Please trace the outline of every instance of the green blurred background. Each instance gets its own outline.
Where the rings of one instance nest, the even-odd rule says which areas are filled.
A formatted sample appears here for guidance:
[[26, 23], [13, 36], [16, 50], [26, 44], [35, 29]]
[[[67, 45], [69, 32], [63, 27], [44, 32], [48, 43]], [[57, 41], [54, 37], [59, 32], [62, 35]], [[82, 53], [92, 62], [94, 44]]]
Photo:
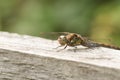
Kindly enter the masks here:
[[[3, 31], [14, 32], [22, 34], [27, 34], [36, 36], [40, 36], [40, 33], [43, 32], [73, 32], [90, 37], [95, 40], [100, 40], [101, 42], [108, 43], [112, 43], [120, 46], [120, 36], [119, 38], [120, 32], [120, 0], [0, 0], [0, 30]], [[110, 38], [110, 42], [109, 40]]]

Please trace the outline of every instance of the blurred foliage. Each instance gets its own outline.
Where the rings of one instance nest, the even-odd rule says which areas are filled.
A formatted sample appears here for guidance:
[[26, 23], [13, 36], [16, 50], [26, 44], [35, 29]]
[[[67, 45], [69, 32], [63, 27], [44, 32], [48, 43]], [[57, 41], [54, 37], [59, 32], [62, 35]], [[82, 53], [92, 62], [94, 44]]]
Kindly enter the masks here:
[[[64, 32], [62, 31], [68, 32], [72, 32], [79, 33], [82, 35], [88, 36], [93, 38], [94, 39], [112, 39], [112, 42], [115, 42], [116, 45], [120, 45], [120, 36], [119, 38], [120, 32], [120, 14], [119, 16], [120, 10], [120, 0], [0, 0], [0, 29], [3, 31], [15, 32], [23, 34], [28, 34], [32, 35], [39, 36], [41, 32]], [[104, 41], [107, 42], [109, 41]]]

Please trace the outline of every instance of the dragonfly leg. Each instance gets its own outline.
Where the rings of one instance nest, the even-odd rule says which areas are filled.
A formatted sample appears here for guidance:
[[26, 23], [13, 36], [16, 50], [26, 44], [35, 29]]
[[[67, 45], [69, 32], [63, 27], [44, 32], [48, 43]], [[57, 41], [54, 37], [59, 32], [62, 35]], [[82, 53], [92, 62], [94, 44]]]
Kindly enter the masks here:
[[75, 49], [74, 50], [75, 53], [77, 49], [77, 46], [74, 46]]
[[56, 49], [63, 46], [64, 45], [61, 45], [55, 48], [53, 49]]
[[[69, 46], [67, 45], [66, 44], [64, 48], [57, 51], [58, 52], [63, 50], [67, 48], [65, 47]], [[61, 46], [60, 45], [60, 47], [61, 47]]]
[[69, 45], [65, 45], [64, 49], [67, 49], [65, 48]]

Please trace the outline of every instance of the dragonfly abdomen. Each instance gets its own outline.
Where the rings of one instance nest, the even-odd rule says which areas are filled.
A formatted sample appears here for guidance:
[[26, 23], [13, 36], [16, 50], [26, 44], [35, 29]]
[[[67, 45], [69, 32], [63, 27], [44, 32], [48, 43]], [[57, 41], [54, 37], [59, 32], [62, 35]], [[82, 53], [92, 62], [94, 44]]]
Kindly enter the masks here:
[[118, 50], [120, 50], [120, 47], [115, 46], [106, 44], [100, 43], [90, 41], [86, 41], [82, 43], [82, 45], [88, 47], [88, 48], [99, 47], [103, 47], [110, 48]]
[[103, 47], [105, 47], [115, 49], [120, 50], [120, 47], [115, 46], [106, 44], [99, 44]]

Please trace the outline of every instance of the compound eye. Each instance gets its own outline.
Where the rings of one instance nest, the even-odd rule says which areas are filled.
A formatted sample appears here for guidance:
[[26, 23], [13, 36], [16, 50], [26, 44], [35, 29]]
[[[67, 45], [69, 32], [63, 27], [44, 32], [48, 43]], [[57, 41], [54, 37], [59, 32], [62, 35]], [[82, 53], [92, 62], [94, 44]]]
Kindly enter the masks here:
[[61, 45], [65, 45], [67, 43], [65, 41], [66, 39], [64, 35], [61, 35], [58, 39], [58, 40]]

